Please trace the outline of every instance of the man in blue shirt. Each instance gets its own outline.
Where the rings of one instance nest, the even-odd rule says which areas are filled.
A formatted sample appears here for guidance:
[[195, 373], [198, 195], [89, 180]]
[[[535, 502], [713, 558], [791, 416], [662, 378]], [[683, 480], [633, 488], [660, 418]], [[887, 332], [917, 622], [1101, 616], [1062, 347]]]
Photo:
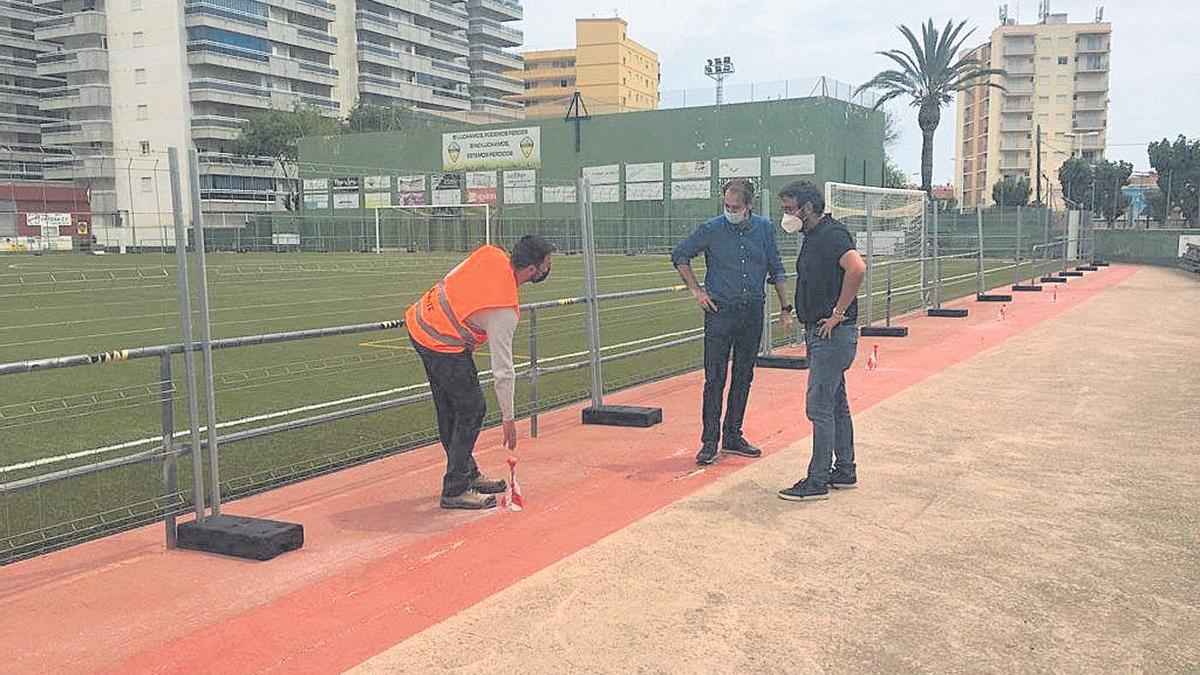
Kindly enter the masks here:
[[[785, 333], [791, 326], [793, 308], [787, 304], [786, 274], [776, 242], [775, 225], [765, 218], [751, 213], [755, 186], [745, 179], [734, 179], [725, 185], [723, 192], [723, 214], [702, 224], [672, 251], [672, 262], [704, 312], [704, 356], [705, 378], [702, 414], [703, 422], [702, 447], [695, 459], [699, 465], [709, 465], [716, 461], [719, 441], [724, 452], [754, 458], [761, 456], [761, 450], [747, 442], [742, 433], [742, 425], [762, 333], [765, 296], [764, 283], [768, 281], [774, 285], [783, 309], [780, 319]], [[702, 253], [706, 263], [705, 285], [700, 288], [689, 262]], [[733, 363], [725, 420], [721, 426], [721, 412], [731, 350]]]

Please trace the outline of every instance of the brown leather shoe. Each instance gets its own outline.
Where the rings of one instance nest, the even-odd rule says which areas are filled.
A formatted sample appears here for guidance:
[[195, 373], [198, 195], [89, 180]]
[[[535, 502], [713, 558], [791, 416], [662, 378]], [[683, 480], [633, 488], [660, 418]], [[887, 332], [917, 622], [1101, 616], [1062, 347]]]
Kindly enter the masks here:
[[473, 490], [468, 490], [458, 495], [450, 497], [442, 496], [440, 502], [441, 508], [448, 509], [457, 509], [478, 510], [496, 508], [496, 498], [492, 495], [488, 495], [482, 494]]
[[489, 479], [482, 475], [480, 475], [471, 482], [471, 489], [483, 494], [500, 494], [505, 492], [507, 488], [507, 482], [503, 479]]

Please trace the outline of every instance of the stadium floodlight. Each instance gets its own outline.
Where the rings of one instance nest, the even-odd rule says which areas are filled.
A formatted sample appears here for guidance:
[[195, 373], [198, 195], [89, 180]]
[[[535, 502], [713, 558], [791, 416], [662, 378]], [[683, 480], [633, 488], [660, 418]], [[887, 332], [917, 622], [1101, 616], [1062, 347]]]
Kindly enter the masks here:
[[735, 72], [735, 68], [729, 56], [720, 56], [707, 60], [704, 70], [705, 74], [716, 82], [716, 104], [721, 105], [723, 101], [723, 87], [724, 79]]

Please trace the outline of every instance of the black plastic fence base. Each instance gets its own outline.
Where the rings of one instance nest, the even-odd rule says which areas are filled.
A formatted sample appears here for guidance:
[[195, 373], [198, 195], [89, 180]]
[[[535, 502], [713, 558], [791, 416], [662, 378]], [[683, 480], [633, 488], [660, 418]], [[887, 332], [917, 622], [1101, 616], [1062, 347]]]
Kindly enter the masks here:
[[1060, 276], [1055, 276], [1049, 275], [1041, 277], [1040, 281], [1043, 283], [1066, 283], [1067, 279]]
[[1039, 285], [1027, 284], [1014, 284], [1011, 288], [1012, 291], [1017, 292], [1039, 292], [1043, 290], [1043, 287]]
[[220, 515], [206, 518], [203, 522], [191, 521], [178, 524], [177, 532], [177, 547], [181, 548], [261, 561], [269, 560], [283, 553], [302, 548], [304, 541], [303, 526], [299, 524], [238, 516]]
[[756, 367], [793, 370], [803, 370], [808, 369], [809, 365], [807, 358], [798, 356], [759, 355], [756, 360]]
[[646, 428], [662, 423], [662, 408], [630, 406], [610, 406], [605, 405], [597, 407], [587, 407], [582, 412], [582, 423], [586, 425], [596, 425]]
[[892, 337], [899, 338], [908, 336], [908, 327], [896, 326], [864, 326], [860, 328], [860, 335], [866, 337]]
[[978, 293], [976, 297], [978, 302], [1011, 302], [1014, 297], [1010, 294], [994, 294]]
[[1083, 272], [1094, 271], [1098, 271], [1098, 267], [1095, 265], [1082, 265], [1074, 268], [1079, 271], [1085, 271]]
[[1077, 270], [1065, 270], [1058, 273], [1060, 276], [1067, 277], [1080, 277], [1084, 276], [1084, 272]]
[[927, 316], [931, 317], [948, 318], [965, 318], [970, 314], [968, 309], [951, 308], [931, 309], [933, 308], [927, 310]]
[[1105, 267], [1110, 266], [1110, 262], [1101, 260], [1096, 260], [1091, 264], [1098, 267]]

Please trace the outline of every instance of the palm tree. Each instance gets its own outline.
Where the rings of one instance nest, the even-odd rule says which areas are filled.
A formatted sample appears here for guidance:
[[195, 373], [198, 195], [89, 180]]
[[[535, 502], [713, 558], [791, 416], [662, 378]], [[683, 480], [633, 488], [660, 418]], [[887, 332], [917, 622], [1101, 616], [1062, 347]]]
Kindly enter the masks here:
[[898, 64], [900, 68], [882, 71], [856, 90], [856, 94], [873, 89], [883, 93], [874, 104], [875, 110], [895, 97], [910, 96], [912, 106], [918, 108], [918, 123], [922, 133], [922, 190], [931, 195], [933, 156], [933, 138], [941, 117], [941, 107], [950, 103], [954, 92], [962, 91], [979, 84], [978, 80], [988, 80], [985, 85], [1003, 89], [1002, 85], [990, 81], [991, 76], [1007, 74], [1001, 69], [984, 68], [982, 62], [974, 58], [957, 58], [959, 50], [974, 30], [962, 33], [967, 21], [962, 21], [956, 26], [950, 20], [940, 32], [931, 19], [922, 26], [922, 40], [918, 40], [910, 28], [903, 25], [897, 27], [911, 45], [911, 54], [899, 49], [877, 52]]

